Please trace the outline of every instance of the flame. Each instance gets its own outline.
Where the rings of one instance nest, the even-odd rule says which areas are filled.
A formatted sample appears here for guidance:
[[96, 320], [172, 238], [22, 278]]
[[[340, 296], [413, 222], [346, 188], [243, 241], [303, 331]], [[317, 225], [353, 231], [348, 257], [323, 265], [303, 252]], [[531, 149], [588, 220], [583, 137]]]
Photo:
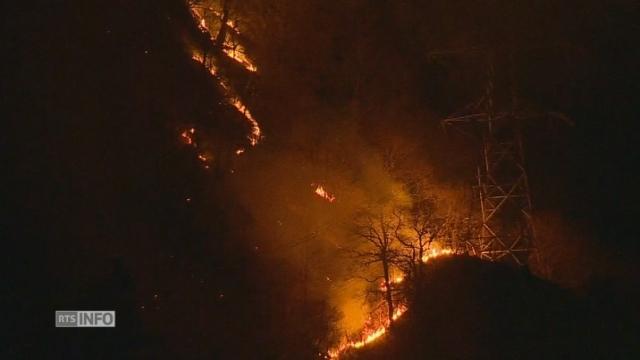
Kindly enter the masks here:
[[[405, 278], [404, 275], [400, 274], [390, 279], [389, 281], [391, 285], [395, 284], [399, 284], [403, 282]], [[380, 286], [379, 287], [380, 291], [386, 291], [386, 286], [384, 280], [380, 282]]]
[[189, 128], [191, 129], [184, 130], [180, 135], [181, 138], [184, 143], [188, 145], [192, 145], [195, 147], [197, 146], [194, 139], [193, 140], [193, 136], [195, 133], [195, 128]]
[[[194, 138], [196, 132], [195, 128], [191, 127], [191, 128], [185, 130], [180, 133], [180, 138], [186, 145], [190, 145], [197, 149], [197, 145]], [[202, 162], [205, 169], [209, 169], [209, 164], [212, 158], [210, 155], [203, 153], [197, 153], [197, 159]], [[191, 198], [187, 198], [186, 201], [189, 202], [191, 201]]]
[[254, 119], [252, 115], [247, 108], [241, 101], [240, 99], [236, 97], [232, 100], [231, 104], [241, 113], [242, 113], [251, 126], [251, 132], [248, 136], [251, 145], [254, 146], [257, 144], [261, 137], [261, 130], [258, 122]]
[[250, 61], [246, 55], [244, 48], [238, 44], [232, 45], [225, 42], [225, 45], [223, 50], [225, 54], [243, 66], [247, 70], [251, 72], [257, 72], [258, 70], [256, 66]]
[[[247, 70], [251, 72], [258, 72], [257, 68], [246, 55], [246, 52], [243, 46], [237, 43], [232, 41], [231, 37], [227, 36], [224, 41], [223, 50], [225, 54], [240, 64]], [[191, 12], [193, 17], [196, 21], [200, 30], [208, 35], [212, 42], [214, 38], [206, 23], [204, 11], [207, 10], [211, 11], [218, 18], [222, 19], [222, 14], [219, 12], [211, 9], [199, 8], [194, 5], [196, 4], [191, 4]], [[229, 18], [226, 23], [228, 29], [236, 36], [241, 35], [234, 21]]]
[[[243, 115], [251, 127], [251, 132], [248, 138], [251, 145], [254, 146], [258, 143], [262, 136], [259, 124], [252, 115], [248, 109], [237, 96], [233, 96], [233, 91], [230, 85], [226, 81], [221, 78], [218, 79], [219, 84], [226, 92], [227, 97], [231, 98], [230, 103], [233, 106]], [[194, 52], [192, 55], [192, 59], [204, 65], [205, 63], [204, 58], [199, 54]], [[214, 64], [210, 64], [208, 69], [212, 76], [217, 77], [217, 69]]]
[[[386, 319], [378, 327], [366, 328], [361, 332], [359, 340], [343, 341], [339, 346], [328, 351], [329, 357], [337, 359], [341, 354], [350, 349], [359, 349], [377, 340], [386, 334], [390, 325], [388, 319]], [[408, 309], [406, 305], [402, 304], [399, 304], [392, 315], [392, 319], [395, 321], [404, 315]]]
[[315, 186], [315, 194], [316, 194], [322, 198], [323, 198], [329, 202], [333, 202], [337, 199], [336, 198], [335, 196], [326, 191], [322, 185], [311, 184], [312, 187]]
[[434, 258], [445, 255], [450, 255], [454, 253], [455, 252], [451, 249], [448, 248], [442, 249], [431, 248], [427, 253], [423, 255], [422, 259], [421, 259], [423, 263], [425, 263]]
[[199, 63], [204, 64], [204, 59], [203, 55], [195, 51], [192, 54], [192, 59]]
[[[215, 78], [221, 86], [226, 91], [226, 95], [230, 100], [230, 104], [236, 108], [245, 118], [251, 128], [251, 132], [248, 136], [249, 141], [252, 146], [256, 146], [262, 136], [262, 132], [258, 123], [247, 108], [233, 91], [227, 80], [219, 74], [218, 70], [214, 64], [206, 61], [204, 56], [196, 52], [192, 53], [192, 59], [204, 65]], [[257, 68], [249, 59], [243, 46], [232, 41], [228, 36], [223, 45], [223, 52], [251, 72], [257, 72]], [[205, 20], [205, 11], [212, 11], [217, 18], [222, 18], [222, 14], [210, 8], [199, 7], [195, 2], [189, 2], [192, 15], [198, 24], [200, 30], [207, 33], [211, 41], [215, 41], [210, 31]], [[239, 34], [234, 20], [228, 20], [227, 25], [235, 35]]]
[[217, 68], [214, 64], [210, 62], [207, 64], [203, 55], [196, 51], [195, 50], [192, 54], [192, 59], [206, 67], [209, 72], [212, 76], [217, 76], [218, 72]]
[[[228, 27], [229, 28], [234, 32], [237, 34], [240, 34], [239, 30], [237, 28], [234, 20], [230, 19], [228, 19], [226, 23]], [[215, 16], [216, 15], [218, 18], [222, 19], [223, 15], [221, 12], [211, 9], [211, 10]]]
[[[329, 350], [327, 353], [330, 358], [335, 359], [339, 358], [344, 352], [350, 349], [359, 349], [375, 341], [385, 335], [388, 330], [390, 320], [386, 319], [379, 326], [372, 328], [365, 326], [360, 335], [360, 340], [355, 341], [344, 338], [339, 345]], [[424, 263], [428, 262], [429, 260], [437, 257], [450, 255], [455, 253], [453, 249], [447, 248], [442, 249], [432, 248], [423, 256], [422, 261]], [[401, 303], [396, 305], [392, 318], [394, 321], [402, 317], [409, 308], [404, 304]], [[389, 280], [393, 284], [403, 283], [405, 277], [402, 275], [398, 275]], [[383, 281], [380, 286], [380, 291], [386, 291], [386, 287]], [[372, 319], [371, 315], [367, 323], [372, 323]]]

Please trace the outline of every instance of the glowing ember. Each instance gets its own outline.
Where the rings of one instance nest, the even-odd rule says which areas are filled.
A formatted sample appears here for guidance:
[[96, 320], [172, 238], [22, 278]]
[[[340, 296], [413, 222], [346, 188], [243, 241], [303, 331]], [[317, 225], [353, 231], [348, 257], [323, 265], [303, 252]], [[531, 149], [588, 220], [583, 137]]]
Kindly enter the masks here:
[[316, 194], [322, 198], [330, 202], [334, 202], [336, 200], [335, 196], [326, 191], [322, 185], [319, 185], [311, 184], [312, 187], [316, 186], [315, 187], [315, 194]]
[[239, 148], [241, 149], [238, 149], [235, 151], [236, 155], [239, 155], [244, 153], [245, 151], [245, 149], [243, 148]]
[[203, 64], [204, 64], [204, 59], [203, 55], [197, 52], [193, 52], [192, 55], [192, 59], [197, 62]]
[[184, 130], [180, 135], [183, 142], [188, 145], [192, 145], [196, 148], [196, 144], [194, 138], [193, 140], [193, 136], [195, 133], [195, 129], [193, 128], [189, 128], [191, 129]]

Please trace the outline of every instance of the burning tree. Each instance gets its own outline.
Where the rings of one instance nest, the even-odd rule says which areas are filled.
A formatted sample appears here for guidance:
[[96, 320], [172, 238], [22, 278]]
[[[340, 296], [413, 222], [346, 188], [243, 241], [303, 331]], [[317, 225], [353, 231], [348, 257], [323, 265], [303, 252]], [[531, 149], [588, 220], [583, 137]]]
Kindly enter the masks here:
[[403, 224], [401, 211], [396, 208], [389, 212], [382, 210], [375, 212], [361, 212], [358, 216], [354, 230], [354, 232], [357, 238], [364, 240], [364, 246], [358, 249], [354, 250], [356, 256], [360, 264], [366, 266], [376, 264], [380, 264], [382, 271], [382, 275], [371, 281], [375, 281], [382, 279], [382, 288], [387, 308], [387, 313], [389, 324], [392, 324], [394, 316], [393, 280], [391, 274], [391, 269], [397, 262], [399, 258], [399, 250], [398, 246]]
[[420, 278], [421, 267], [420, 264], [426, 261], [429, 256], [429, 250], [434, 240], [438, 239], [442, 236], [446, 229], [450, 219], [446, 216], [438, 216], [436, 212], [436, 200], [432, 197], [428, 197], [416, 202], [406, 213], [405, 222], [407, 223], [405, 235], [397, 238], [402, 247], [402, 250], [398, 257], [397, 265], [405, 272], [409, 278], [416, 280]]

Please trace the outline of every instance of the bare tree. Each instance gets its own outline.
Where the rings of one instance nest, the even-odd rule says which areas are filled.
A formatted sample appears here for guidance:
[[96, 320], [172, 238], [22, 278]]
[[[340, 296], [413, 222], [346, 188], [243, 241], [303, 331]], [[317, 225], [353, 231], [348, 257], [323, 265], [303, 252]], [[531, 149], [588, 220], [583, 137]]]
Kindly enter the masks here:
[[418, 280], [421, 274], [421, 264], [433, 241], [441, 236], [445, 230], [448, 222], [447, 217], [440, 217], [436, 215], [436, 203], [434, 198], [426, 198], [414, 204], [412, 208], [408, 211], [406, 223], [409, 234], [408, 236], [399, 236], [398, 240], [402, 246], [403, 250], [399, 257], [401, 267], [409, 277]]
[[393, 291], [393, 284], [391, 278], [391, 268], [396, 262], [398, 258], [398, 243], [403, 225], [401, 214], [399, 210], [394, 210], [389, 214], [381, 210], [374, 214], [369, 212], [361, 213], [358, 218], [354, 229], [355, 235], [366, 242], [363, 247], [354, 251], [361, 264], [367, 266], [378, 263], [382, 269], [382, 273], [384, 297], [387, 307], [389, 324], [393, 323], [394, 306]]

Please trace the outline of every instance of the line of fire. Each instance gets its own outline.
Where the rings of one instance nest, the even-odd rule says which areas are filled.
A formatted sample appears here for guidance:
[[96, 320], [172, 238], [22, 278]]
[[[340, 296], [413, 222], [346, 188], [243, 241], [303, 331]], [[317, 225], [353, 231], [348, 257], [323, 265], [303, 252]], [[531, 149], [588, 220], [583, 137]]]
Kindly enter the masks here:
[[[16, 33], [7, 43], [10, 74], [6, 77], [9, 156], [6, 239], [19, 250], [9, 260], [7, 341], [0, 351], [0, 358], [261, 359], [460, 359], [640, 359], [640, 282], [637, 183], [640, 58], [640, 6], [633, 0], [535, 1], [198, 0], [62, 1], [50, 4], [11, 4], [6, 28]], [[63, 324], [54, 314], [105, 312], [118, 321], [99, 331]]]

